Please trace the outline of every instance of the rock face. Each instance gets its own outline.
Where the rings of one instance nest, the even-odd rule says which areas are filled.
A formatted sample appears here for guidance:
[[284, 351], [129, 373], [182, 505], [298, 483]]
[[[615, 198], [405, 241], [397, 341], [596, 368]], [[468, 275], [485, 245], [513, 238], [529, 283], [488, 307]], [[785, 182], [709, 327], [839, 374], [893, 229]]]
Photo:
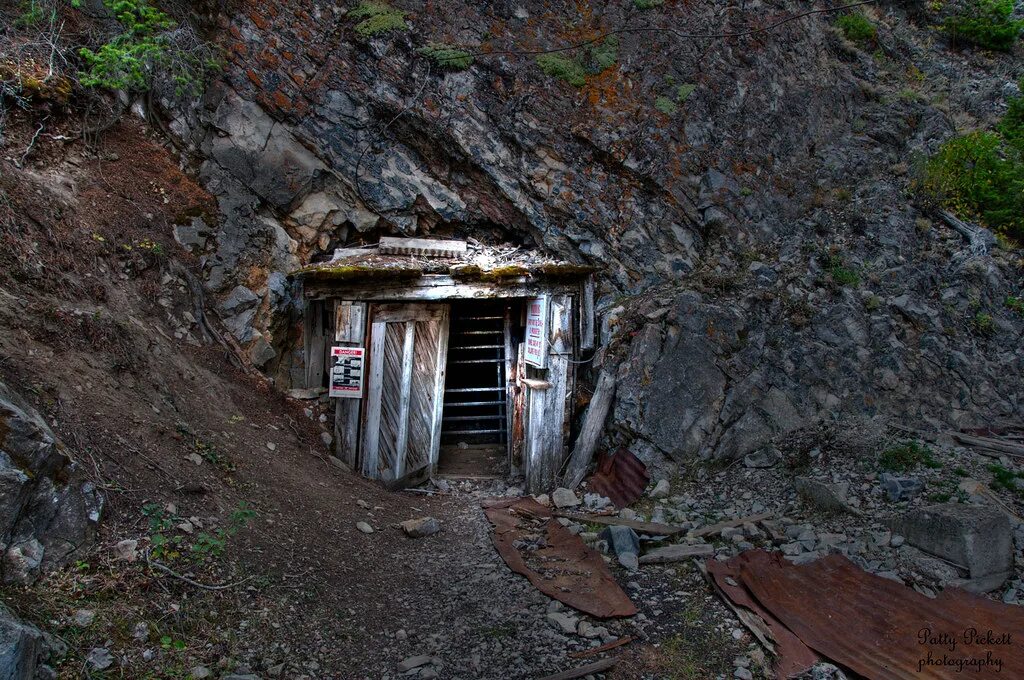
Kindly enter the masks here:
[[33, 581], [43, 569], [59, 566], [87, 547], [93, 538], [103, 505], [102, 497], [92, 484], [84, 480], [62, 444], [35, 410], [4, 384], [0, 382], [0, 546], [4, 552], [0, 568], [3, 580], [25, 583]]
[[57, 678], [56, 672], [45, 663], [52, 657], [63, 655], [67, 650], [62, 642], [44, 633], [37, 628], [20, 620], [4, 606], [0, 603], [0, 676], [6, 680], [39, 680], [45, 678]]
[[[291, 1], [249, 7], [224, 18], [228, 67], [223, 78], [194, 109], [172, 111], [172, 128], [204, 159], [201, 176], [220, 205], [221, 222], [199, 238], [182, 234], [189, 248], [203, 251], [208, 286], [222, 301], [230, 330], [281, 388], [302, 387], [295, 291], [284, 275], [300, 264], [326, 259], [336, 247], [375, 241], [380, 234], [473, 236], [485, 241], [507, 241], [603, 267], [597, 301], [604, 348], [592, 366], [618, 362], [618, 385], [611, 424], [615, 438], [643, 459], [741, 458], [787, 432], [837, 414], [965, 424], [982, 414], [989, 419], [1020, 416], [1024, 379], [1017, 343], [1023, 321], [1002, 303], [1020, 291], [1011, 255], [970, 253], [962, 238], [906, 199], [912, 187], [908, 158], [932, 151], [955, 130], [958, 115], [989, 126], [1006, 106], [1007, 82], [989, 62], [954, 55], [929, 26], [941, 22], [920, 6], [880, 5], [877, 44], [893, 60], [892, 72], [841, 36], [824, 13], [785, 23], [764, 36], [703, 44], [657, 28], [720, 31], [722, 19], [713, 5], [666, 3], [637, 15], [632, 3], [615, 3], [586, 14], [534, 0], [495, 6], [449, 0], [407, 15], [407, 30], [360, 38], [344, 11]], [[620, 33], [599, 64], [590, 48], [569, 53], [589, 70], [580, 87], [546, 75], [529, 56], [515, 54], [531, 30], [531, 49], [564, 47], [563, 22], [591, 36], [639, 20], [645, 31]], [[436, 41], [487, 46], [464, 71], [440, 68], [417, 50]], [[928, 96], [906, 96], [908, 85], [893, 75], [912, 70], [949, 96], [941, 105]], [[788, 0], [772, 8], [780, 16], [803, 11], [803, 4]]]
[[926, 552], [950, 561], [968, 570], [970, 579], [960, 585], [977, 592], [984, 592], [999, 587], [1009, 576], [1013, 567], [1013, 537], [1007, 516], [993, 507], [948, 503], [914, 511], [891, 521], [890, 528], [905, 537], [908, 543]]

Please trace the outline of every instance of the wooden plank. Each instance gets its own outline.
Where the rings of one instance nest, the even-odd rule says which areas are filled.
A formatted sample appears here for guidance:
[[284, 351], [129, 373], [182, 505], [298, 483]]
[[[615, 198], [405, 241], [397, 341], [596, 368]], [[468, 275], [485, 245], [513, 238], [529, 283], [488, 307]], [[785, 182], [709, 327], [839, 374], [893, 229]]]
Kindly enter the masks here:
[[548, 330], [549, 336], [548, 349], [549, 355], [571, 355], [573, 350], [572, 317], [572, 310], [571, 297], [565, 294], [561, 295], [551, 295], [549, 305], [549, 319]]
[[308, 298], [342, 297], [367, 301], [401, 301], [420, 302], [443, 301], [454, 299], [485, 299], [530, 298], [546, 293], [579, 294], [579, 284], [572, 282], [549, 282], [528, 277], [514, 277], [498, 283], [489, 281], [470, 282], [458, 280], [446, 275], [432, 274], [409, 280], [378, 280], [372, 281], [358, 280], [350, 282], [334, 280], [318, 280], [314, 278], [304, 280], [304, 295]]
[[450, 307], [444, 304], [440, 321], [438, 353], [436, 357], [433, 423], [429, 456], [429, 473], [432, 474], [436, 471], [438, 462], [441, 436], [445, 381], [446, 377], [446, 361], [447, 357], [450, 325]]
[[427, 257], [459, 257], [465, 255], [467, 251], [467, 241], [453, 240], [389, 237], [382, 236], [379, 240], [378, 247], [378, 252], [382, 254], [394, 254], [415, 255]]
[[725, 521], [699, 528], [688, 533], [688, 536], [697, 537], [701, 537], [715, 534], [726, 528], [737, 527], [749, 522], [749, 524], [773, 517], [773, 513], [762, 513], [726, 521]]
[[447, 305], [431, 304], [387, 303], [382, 303], [375, 306], [375, 320], [390, 322], [423, 321], [440, 321], [446, 313]]
[[575, 659], [584, 658], [603, 653], [612, 649], [628, 644], [634, 640], [631, 636], [627, 635], [597, 647], [577, 652], [571, 652], [568, 656]]
[[594, 674], [603, 672], [615, 666], [619, 661], [618, 657], [611, 657], [587, 665], [543, 677], [539, 680], [572, 680]]
[[560, 471], [564, 462], [565, 446], [564, 428], [566, 421], [566, 401], [568, 394], [568, 383], [569, 357], [565, 355], [550, 355], [547, 372], [552, 388], [541, 392], [544, 412], [544, 423], [542, 427], [543, 451], [541, 461], [542, 468], [540, 489], [549, 490], [555, 486]]
[[306, 306], [304, 317], [304, 356], [306, 363], [305, 387], [310, 388], [321, 387], [324, 383], [325, 357], [328, 351], [324, 329], [324, 317], [325, 301], [314, 301]]
[[361, 346], [364, 340], [366, 305], [361, 302], [338, 301], [335, 313], [335, 323], [334, 338], [336, 343], [352, 346]]
[[655, 535], [674, 536], [682, 534], [685, 528], [657, 523], [628, 520], [611, 515], [575, 514], [563, 512], [554, 512], [555, 516], [568, 518], [578, 522], [604, 525], [609, 526], [624, 526], [632, 529], [636, 532], [647, 535]]
[[[359, 429], [363, 399], [335, 399], [334, 446], [335, 455], [353, 469], [358, 469]], [[335, 323], [334, 336], [336, 345], [352, 347], [362, 347], [366, 341], [366, 303], [360, 302], [338, 301], [335, 310]]]
[[377, 480], [379, 469], [379, 443], [384, 356], [384, 340], [387, 323], [374, 321], [372, 325], [370, 349], [370, 368], [368, 378], [367, 404], [362, 451], [362, 468], [364, 477]]
[[595, 284], [594, 277], [591, 273], [584, 281], [581, 287], [579, 318], [580, 331], [579, 336], [579, 346], [581, 351], [589, 351], [595, 347], [595, 314], [594, 310]]
[[566, 488], [574, 489], [582, 482], [604, 430], [604, 425], [611, 407], [615, 391], [615, 377], [611, 371], [603, 370], [600, 375], [584, 419], [583, 425], [568, 464], [563, 483]]
[[393, 469], [393, 479], [399, 479], [404, 475], [407, 455], [410, 412], [410, 405], [414, 359], [414, 346], [416, 334], [416, 324], [412, 321], [405, 321], [400, 390], [398, 398], [398, 430], [396, 434], [395, 455], [395, 463]]
[[949, 432], [953, 439], [964, 445], [995, 451], [1015, 457], [1020, 457], [1024, 456], [1024, 445], [1019, 444], [995, 438], [968, 435], [963, 433], [955, 432]]

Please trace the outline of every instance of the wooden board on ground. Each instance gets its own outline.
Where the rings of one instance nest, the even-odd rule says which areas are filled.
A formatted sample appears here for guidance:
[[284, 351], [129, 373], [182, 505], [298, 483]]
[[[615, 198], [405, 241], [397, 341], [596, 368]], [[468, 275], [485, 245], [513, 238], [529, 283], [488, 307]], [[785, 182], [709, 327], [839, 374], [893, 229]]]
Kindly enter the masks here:
[[616, 665], [619, 661], [618, 657], [612, 657], [583, 666], [541, 678], [541, 680], [571, 680], [606, 671]]
[[742, 526], [743, 524], [756, 522], [773, 517], [772, 513], [762, 513], [721, 522], [696, 529], [688, 533], [689, 536], [700, 537], [718, 533], [722, 530], [728, 528]]
[[563, 512], [554, 512], [555, 516], [567, 518], [579, 522], [612, 526], [624, 526], [632, 529], [639, 534], [673, 536], [683, 533], [685, 529], [681, 527], [649, 522], [644, 522], [624, 519], [619, 517], [588, 514], [574, 514]]

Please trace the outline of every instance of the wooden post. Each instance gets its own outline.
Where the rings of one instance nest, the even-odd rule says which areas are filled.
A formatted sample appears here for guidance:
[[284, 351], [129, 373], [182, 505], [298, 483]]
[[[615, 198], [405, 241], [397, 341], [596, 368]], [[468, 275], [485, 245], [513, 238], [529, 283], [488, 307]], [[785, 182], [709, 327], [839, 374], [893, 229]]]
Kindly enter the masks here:
[[306, 307], [304, 317], [304, 357], [306, 364], [306, 374], [305, 379], [307, 388], [317, 388], [323, 386], [325, 364], [326, 344], [326, 337], [324, 333], [324, 301], [311, 301]]
[[[362, 399], [346, 398], [335, 400], [335, 452], [336, 456], [355, 470], [358, 462], [358, 450], [359, 424]], [[335, 331], [334, 340], [338, 345], [355, 347], [362, 346], [365, 341], [366, 303], [338, 301], [335, 310]]]
[[615, 376], [606, 370], [601, 373], [593, 396], [587, 410], [583, 425], [568, 464], [563, 483], [566, 488], [575, 489], [582, 481], [598, 444], [611, 406], [615, 390]]
[[593, 349], [595, 345], [595, 328], [594, 307], [595, 285], [594, 278], [591, 273], [584, 281], [581, 287], [581, 294], [579, 314], [580, 336], [579, 342], [580, 350], [587, 351]]
[[534, 369], [537, 376], [543, 376], [544, 382], [531, 387], [527, 383], [527, 416], [524, 455], [527, 489], [531, 493], [538, 493], [552, 489], [564, 461], [565, 447], [565, 431], [570, 382], [570, 360], [573, 344], [572, 299], [568, 294], [551, 296], [548, 308], [548, 353], [546, 369]]

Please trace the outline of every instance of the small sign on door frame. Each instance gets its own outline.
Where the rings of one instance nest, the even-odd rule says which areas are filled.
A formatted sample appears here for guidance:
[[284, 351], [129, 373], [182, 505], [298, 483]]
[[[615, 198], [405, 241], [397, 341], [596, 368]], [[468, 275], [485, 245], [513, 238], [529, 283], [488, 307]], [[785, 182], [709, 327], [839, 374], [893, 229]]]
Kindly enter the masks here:
[[545, 368], [547, 363], [548, 325], [548, 300], [547, 295], [528, 300], [526, 322], [524, 359], [525, 363], [536, 368]]
[[330, 369], [329, 398], [361, 398], [363, 394], [365, 347], [340, 347], [336, 346], [331, 348], [331, 355], [334, 362]]

